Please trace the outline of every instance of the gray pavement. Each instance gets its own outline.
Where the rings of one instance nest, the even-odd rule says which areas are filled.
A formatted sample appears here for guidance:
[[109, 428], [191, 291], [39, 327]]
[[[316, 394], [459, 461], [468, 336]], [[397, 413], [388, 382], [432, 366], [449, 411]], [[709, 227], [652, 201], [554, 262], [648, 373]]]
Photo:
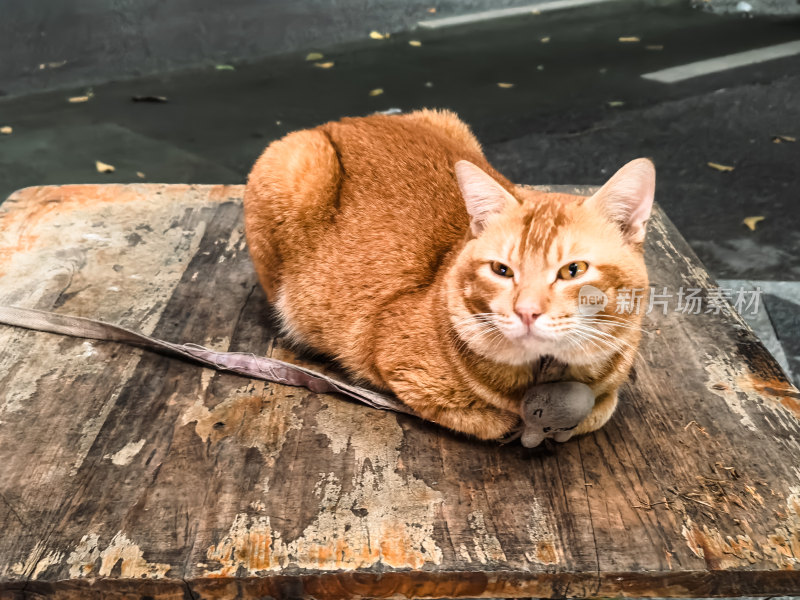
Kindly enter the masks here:
[[[45, 91], [71, 85], [89, 85], [194, 67], [259, 59], [269, 55], [323, 48], [362, 39], [372, 30], [388, 33], [407, 31], [423, 20], [448, 17], [487, 10], [546, 4], [553, 0], [387, 0], [364, 2], [341, 0], [296, 0], [280, 2], [257, 0], [193, 0], [189, 3], [157, 0], [36, 0], [3, 0], [0, 25], [0, 95], [23, 95], [32, 91]], [[614, 0], [633, 7], [682, 3], [686, 0]]]
[[[444, 107], [454, 109], [473, 126], [495, 166], [519, 182], [597, 184], [626, 161], [637, 156], [652, 156], [658, 168], [658, 200], [714, 276], [726, 280], [776, 283], [800, 281], [800, 58], [793, 56], [716, 73], [670, 85], [643, 79], [640, 75], [673, 66], [800, 39], [798, 20], [729, 17], [673, 6], [655, 9], [624, 2], [435, 30], [396, 31], [388, 40], [372, 40], [366, 35], [343, 44], [311, 48], [298, 41], [299, 52], [233, 64], [234, 71], [210, 67], [93, 85], [89, 102], [71, 104], [67, 97], [87, 94], [85, 85], [45, 93], [0, 99], [0, 125], [13, 127], [12, 135], [0, 135], [0, 197], [26, 185], [111, 181], [241, 183], [261, 149], [286, 132], [344, 116], [395, 108]], [[797, 374], [800, 333], [800, 298], [796, 287], [775, 285], [763, 297], [775, 352], [784, 356], [786, 369]], [[334, 66], [325, 69], [305, 60], [307, 50], [321, 51]], [[133, 103], [134, 95], [164, 95], [168, 103]], [[100, 174], [94, 168], [95, 159], [116, 166], [114, 174]], [[765, 216], [752, 232], [742, 222], [749, 216]], [[728, 171], [714, 170], [708, 162], [734, 167]], [[440, 14], [456, 12], [451, 2]], [[28, 91], [53, 84], [29, 84]], [[499, 88], [498, 82], [514, 83], [512, 88]], [[618, 38], [638, 38], [639, 42], [620, 42]], [[381, 95], [371, 96], [369, 91], [381, 87]]]

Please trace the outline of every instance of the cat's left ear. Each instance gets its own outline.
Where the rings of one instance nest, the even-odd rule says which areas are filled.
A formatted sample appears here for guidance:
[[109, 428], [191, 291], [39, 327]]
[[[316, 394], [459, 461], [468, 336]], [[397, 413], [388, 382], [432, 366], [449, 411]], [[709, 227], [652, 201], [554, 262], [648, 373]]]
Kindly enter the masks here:
[[455, 165], [456, 177], [470, 218], [472, 234], [477, 236], [482, 232], [489, 217], [501, 211], [508, 206], [518, 205], [518, 201], [492, 177], [481, 169], [470, 162], [461, 159]]
[[611, 221], [619, 225], [625, 237], [630, 243], [637, 244], [644, 242], [646, 225], [651, 213], [655, 191], [655, 167], [649, 159], [639, 158], [628, 163], [618, 170], [612, 177], [589, 201], [596, 204]]

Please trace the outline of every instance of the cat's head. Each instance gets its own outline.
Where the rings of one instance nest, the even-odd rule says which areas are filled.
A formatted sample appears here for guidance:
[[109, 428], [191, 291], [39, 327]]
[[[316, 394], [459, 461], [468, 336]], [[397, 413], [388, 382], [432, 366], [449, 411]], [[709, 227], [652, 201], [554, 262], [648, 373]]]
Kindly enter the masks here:
[[655, 169], [648, 159], [637, 159], [625, 165], [591, 198], [539, 192], [517, 187], [512, 195], [493, 178], [470, 162], [459, 161], [455, 166], [457, 180], [470, 218], [470, 238], [450, 271], [447, 301], [451, 323], [460, 339], [475, 352], [506, 364], [524, 364], [547, 354], [568, 363], [591, 363], [639, 342], [638, 328], [644, 306], [635, 309], [636, 297], [643, 297], [648, 281], [643, 256], [643, 244], [654, 197]]

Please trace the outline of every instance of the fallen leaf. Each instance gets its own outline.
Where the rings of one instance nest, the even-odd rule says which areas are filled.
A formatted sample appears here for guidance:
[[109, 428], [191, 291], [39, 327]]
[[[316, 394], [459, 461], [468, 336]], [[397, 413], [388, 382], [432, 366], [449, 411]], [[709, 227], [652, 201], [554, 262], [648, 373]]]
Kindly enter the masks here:
[[497, 83], [497, 85], [498, 87], [506, 89], [514, 87], [514, 84], [512, 83], [508, 83], [500, 82], [502, 83]]
[[606, 104], [608, 104], [608, 106], [613, 108], [615, 107], [619, 107], [624, 106], [625, 103], [622, 101], [610, 101]]
[[369, 92], [369, 96], [376, 96], [380, 95], [384, 93], [384, 90], [381, 88], [377, 88], [375, 89], [374, 89]]
[[793, 143], [797, 141], [795, 137], [784, 135], [777, 135], [772, 137], [772, 141], [777, 144], [786, 142]]
[[215, 66], [216, 71], [217, 70], [231, 71], [235, 70], [235, 67], [231, 65], [225, 64], [219, 64]]
[[734, 167], [717, 163], [711, 162], [707, 162], [707, 165], [711, 168], [723, 172], [729, 172], [734, 170]]
[[419, 47], [422, 45], [421, 41], [417, 40], [411, 40], [408, 42], [410, 46]]
[[654, 51], [658, 51], [663, 50], [664, 46], [662, 45], [646, 45], [645, 48], [647, 50]]
[[551, 38], [548, 36], [540, 39], [540, 42], [543, 43], [549, 43], [549, 42]]
[[0, 134], [7, 135], [11, 135], [13, 132], [13, 128], [10, 126], [2, 126], [4, 127], [0, 127]]
[[618, 38], [618, 41], [622, 43], [636, 43], [640, 42], [640, 38], [635, 36], [624, 36]]
[[141, 172], [142, 171], [137, 171], [136, 174], [140, 179], [144, 179], [146, 177], [145, 173]]
[[42, 70], [49, 68], [52, 69], [59, 68], [65, 65], [68, 61], [64, 60], [63, 61], [43, 63], [39, 65], [39, 69]]
[[157, 103], [164, 103], [168, 102], [168, 98], [164, 96], [144, 95], [139, 96], [132, 96], [131, 99], [134, 102]]
[[327, 62], [320, 62], [314, 63], [314, 66], [319, 68], [328, 69], [333, 67], [335, 63], [333, 61], [329, 61]]
[[427, 12], [433, 14], [435, 14], [437, 11], [437, 9], [432, 7], [433, 8], [429, 8]]
[[376, 31], [371, 31], [369, 35], [370, 39], [381, 40], [386, 39], [390, 37], [390, 33], [383, 33]]
[[316, 61], [320, 60], [325, 56], [321, 53], [315, 52], [310, 52], [312, 53], [308, 53], [305, 59], [307, 61]]
[[115, 171], [115, 167], [109, 164], [104, 163], [100, 161], [96, 161], [96, 170], [101, 173], [110, 173]]
[[89, 101], [91, 97], [90, 95], [85, 95], [83, 96], [79, 96], [69, 97], [68, 100], [69, 103], [81, 103]]
[[751, 231], [755, 231], [757, 223], [761, 222], [761, 221], [765, 220], [765, 216], [753, 216], [743, 219], [743, 224], [747, 226]]

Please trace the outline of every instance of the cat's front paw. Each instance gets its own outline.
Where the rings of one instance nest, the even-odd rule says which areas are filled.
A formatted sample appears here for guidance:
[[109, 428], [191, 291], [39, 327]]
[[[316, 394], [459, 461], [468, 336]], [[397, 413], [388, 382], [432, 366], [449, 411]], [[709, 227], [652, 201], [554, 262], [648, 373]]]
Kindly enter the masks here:
[[557, 382], [535, 385], [527, 390], [522, 402], [521, 415], [524, 422], [524, 430], [521, 437], [522, 445], [529, 448], [536, 447], [546, 438], [552, 438], [558, 442], [566, 442], [571, 438], [578, 426], [591, 412], [595, 401], [594, 393], [587, 385], [577, 382]]

